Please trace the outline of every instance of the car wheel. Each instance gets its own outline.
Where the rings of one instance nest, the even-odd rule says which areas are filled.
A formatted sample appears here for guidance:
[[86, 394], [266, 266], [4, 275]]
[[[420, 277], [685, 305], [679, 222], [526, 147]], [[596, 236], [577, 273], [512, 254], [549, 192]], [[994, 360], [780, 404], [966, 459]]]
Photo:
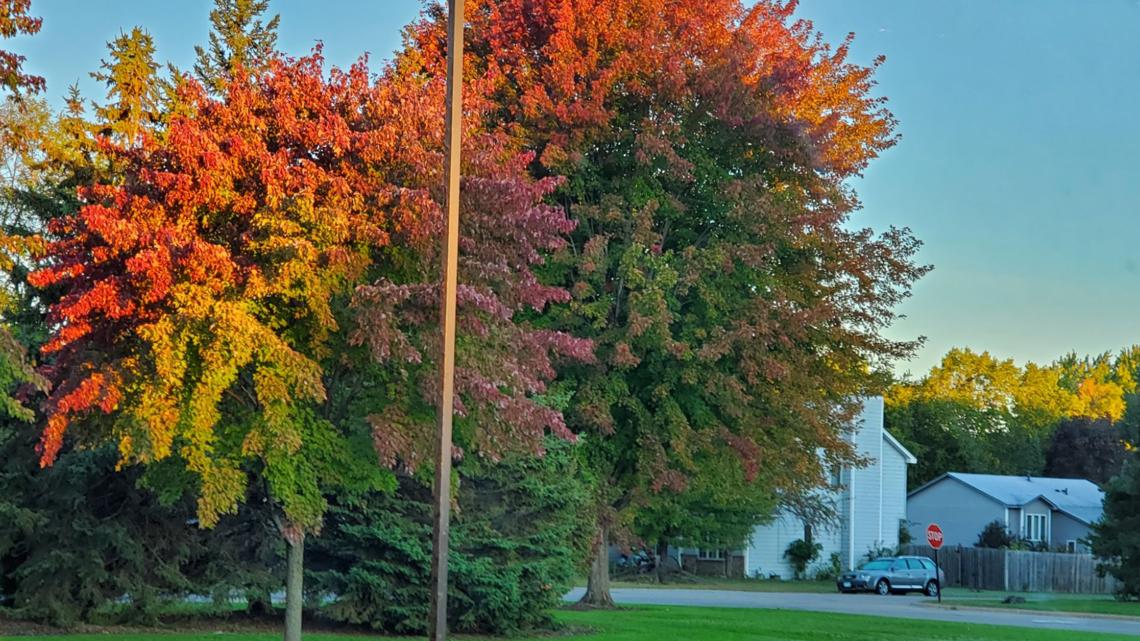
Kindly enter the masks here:
[[938, 597], [940, 589], [938, 583], [932, 580], [927, 583], [925, 587], [924, 592], [928, 597]]
[[875, 590], [880, 595], [885, 596], [890, 594], [891, 590], [889, 582], [885, 579], [880, 579], [876, 585]]

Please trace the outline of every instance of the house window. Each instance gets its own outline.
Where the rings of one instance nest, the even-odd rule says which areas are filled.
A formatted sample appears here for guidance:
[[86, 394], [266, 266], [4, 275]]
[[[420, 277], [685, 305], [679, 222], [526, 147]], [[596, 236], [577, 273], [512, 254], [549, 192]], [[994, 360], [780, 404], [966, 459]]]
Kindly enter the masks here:
[[1025, 528], [1023, 533], [1026, 540], [1033, 542], [1041, 542], [1047, 540], [1047, 514], [1027, 514], [1025, 517]]
[[842, 485], [842, 468], [839, 466], [833, 466], [830, 470], [829, 481], [830, 487], [837, 488]]
[[712, 549], [700, 548], [698, 551], [698, 558], [701, 560], [724, 560], [724, 550], [720, 549]]
[[1070, 553], [1077, 553], [1077, 540], [1068, 540], [1066, 543], [1066, 551]]

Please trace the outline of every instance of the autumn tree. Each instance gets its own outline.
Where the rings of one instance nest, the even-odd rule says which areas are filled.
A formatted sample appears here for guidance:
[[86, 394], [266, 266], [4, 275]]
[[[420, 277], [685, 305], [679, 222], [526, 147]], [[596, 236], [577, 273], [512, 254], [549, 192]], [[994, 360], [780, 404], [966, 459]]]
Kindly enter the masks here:
[[[1019, 367], [1012, 361], [966, 348], [952, 348], [926, 376], [916, 381], [898, 381], [887, 396], [887, 427], [919, 455], [919, 464], [909, 469], [911, 483], [921, 483], [949, 470], [997, 474], [1076, 474], [1077, 469], [1107, 481], [1105, 469], [1117, 470], [1121, 453], [1109, 454], [1123, 445], [1115, 434], [1119, 428], [1108, 425], [1124, 417], [1127, 398], [1135, 388], [1136, 348], [1132, 348], [1085, 358], [1071, 353], [1043, 366], [1031, 362]], [[1104, 456], [1108, 467], [1101, 469], [1090, 461]]]
[[[42, 26], [42, 19], [29, 15], [31, 0], [0, 0], [0, 38], [7, 39], [22, 34], [33, 35], [39, 32]], [[27, 57], [0, 49], [0, 86], [17, 95], [23, 90], [33, 94], [44, 90], [45, 82], [42, 77], [25, 73], [22, 68]]]
[[[177, 460], [191, 475], [200, 523], [208, 528], [236, 510], [251, 477], [264, 485], [289, 550], [287, 638], [299, 637], [303, 540], [321, 527], [326, 489], [361, 490], [390, 484], [389, 469], [414, 470], [430, 449], [438, 292], [435, 237], [443, 222], [439, 186], [443, 83], [375, 84], [363, 63], [324, 79], [320, 55], [294, 60], [273, 59], [255, 80], [229, 83], [218, 98], [189, 81], [178, 91], [189, 115], [170, 116], [161, 135], [103, 138], [98, 148], [123, 179], [81, 186], [81, 208], [48, 221], [44, 262], [29, 280], [42, 291], [63, 292], [50, 306], [51, 335], [43, 350], [54, 386], [46, 404], [48, 419], [40, 446], [44, 465], [53, 463], [67, 436], [78, 444], [114, 442], [124, 465]], [[501, 134], [471, 135], [464, 189], [463, 286], [460, 293], [461, 346], [457, 371], [457, 445], [493, 459], [515, 451], [539, 452], [548, 432], [570, 438], [556, 400], [545, 389], [561, 359], [591, 360], [590, 342], [521, 322], [569, 296], [564, 289], [543, 284], [535, 273], [546, 253], [560, 249], [573, 225], [560, 208], [542, 203], [559, 179], [532, 180], [524, 170], [532, 157], [506, 145]]]
[[[845, 434], [859, 394], [874, 389], [873, 370], [914, 347], [884, 339], [878, 332], [894, 318], [892, 309], [924, 270], [911, 261], [917, 244], [905, 230], [891, 230], [882, 236], [848, 225], [858, 202], [844, 183], [894, 142], [894, 119], [872, 93], [874, 68], [848, 62], [848, 41], [832, 50], [808, 23], [792, 19], [793, 4], [762, 2], [748, 9], [735, 0], [708, 3], [580, 0], [569, 2], [484, 0], [471, 7], [466, 64], [469, 91], [481, 107], [478, 126], [495, 129], [540, 152], [530, 169], [535, 176], [566, 175], [566, 184], [554, 195], [577, 223], [570, 245], [548, 269], [574, 296], [567, 308], [556, 308], [543, 319], [553, 327], [595, 340], [599, 363], [562, 370], [572, 392], [567, 415], [599, 480], [594, 560], [586, 602], [609, 604], [606, 550], [611, 529], [628, 526], [637, 508], [669, 493], [682, 493], [708, 471], [707, 463], [735, 465], [740, 478], [773, 492], [823, 484], [825, 467], [853, 461]], [[408, 45], [393, 66], [407, 85], [444, 76], [445, 30], [442, 9], [429, 8], [424, 20], [410, 28]]]
[[194, 72], [199, 81], [209, 90], [220, 93], [240, 68], [246, 74], [255, 73], [265, 69], [276, 50], [277, 29], [281, 18], [277, 14], [264, 23], [261, 18], [268, 8], [268, 0], [215, 0], [214, 7], [210, 14], [211, 29], [208, 49], [200, 46], [195, 47], [197, 58], [194, 68]]

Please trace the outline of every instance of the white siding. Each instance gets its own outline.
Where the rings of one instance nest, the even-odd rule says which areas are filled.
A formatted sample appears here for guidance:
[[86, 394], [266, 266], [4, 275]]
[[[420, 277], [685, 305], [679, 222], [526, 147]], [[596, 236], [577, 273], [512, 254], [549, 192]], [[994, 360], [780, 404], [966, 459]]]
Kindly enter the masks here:
[[865, 400], [863, 411], [859, 419], [863, 422], [854, 436], [854, 443], [859, 455], [868, 459], [873, 463], [865, 467], [852, 470], [850, 489], [854, 502], [852, 529], [853, 537], [848, 543], [848, 557], [844, 559], [846, 567], [852, 567], [871, 550], [884, 546], [880, 511], [882, 460], [884, 449], [891, 447], [883, 441], [882, 433], [883, 417], [883, 400], [879, 396]]
[[[804, 537], [804, 526], [800, 520], [789, 515], [783, 515], [771, 524], [757, 527], [754, 531], [747, 552], [746, 577], [767, 577], [774, 574], [786, 579], [794, 578], [794, 570], [784, 555], [789, 544]], [[817, 565], [829, 565], [831, 553], [843, 553], [842, 547], [844, 539], [838, 526], [821, 530], [813, 530], [813, 540], [823, 546], [820, 555], [809, 569], [809, 576]]]
[[906, 520], [907, 468], [907, 463], [904, 455], [888, 443], [885, 442], [883, 464], [883, 491], [884, 495], [883, 508], [881, 515], [884, 538], [884, 544], [888, 546], [897, 546], [900, 523]]
[[[858, 469], [846, 469], [841, 476], [842, 487], [834, 498], [839, 514], [839, 522], [825, 530], [813, 532], [814, 539], [823, 546], [817, 565], [829, 563], [831, 553], [840, 553], [843, 567], [852, 568], [873, 548], [898, 546], [898, 522], [906, 516], [906, 457], [886, 440], [883, 425], [883, 400], [880, 396], [865, 399], [858, 426], [851, 438], [859, 454], [868, 460], [868, 466]], [[789, 543], [804, 536], [802, 523], [790, 516], [782, 516], [771, 524], [755, 528], [748, 550], [746, 572], [748, 576], [767, 576], [774, 573], [789, 579], [794, 572], [783, 555]]]

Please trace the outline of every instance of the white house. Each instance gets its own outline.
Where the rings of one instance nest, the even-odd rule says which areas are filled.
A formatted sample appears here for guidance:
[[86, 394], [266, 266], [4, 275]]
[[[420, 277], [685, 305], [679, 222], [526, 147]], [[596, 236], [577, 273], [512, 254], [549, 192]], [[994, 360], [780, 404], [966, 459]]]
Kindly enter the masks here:
[[[907, 518], [907, 466], [917, 462], [915, 457], [884, 428], [884, 403], [882, 397], [865, 398], [856, 430], [850, 436], [859, 454], [870, 462], [866, 467], [842, 469], [833, 479], [836, 485], [832, 495], [839, 512], [839, 521], [825, 528], [817, 527], [812, 530], [812, 539], [823, 546], [817, 563], [826, 563], [833, 553], [838, 553], [844, 568], [851, 569], [872, 549], [897, 546], [900, 524]], [[805, 536], [805, 525], [793, 516], [785, 514], [778, 517], [773, 523], [756, 528], [747, 547], [741, 554], [743, 558], [734, 565], [742, 568], [746, 576], [764, 576], [778, 575], [782, 578], [792, 578], [793, 570], [784, 554], [790, 543]]]

